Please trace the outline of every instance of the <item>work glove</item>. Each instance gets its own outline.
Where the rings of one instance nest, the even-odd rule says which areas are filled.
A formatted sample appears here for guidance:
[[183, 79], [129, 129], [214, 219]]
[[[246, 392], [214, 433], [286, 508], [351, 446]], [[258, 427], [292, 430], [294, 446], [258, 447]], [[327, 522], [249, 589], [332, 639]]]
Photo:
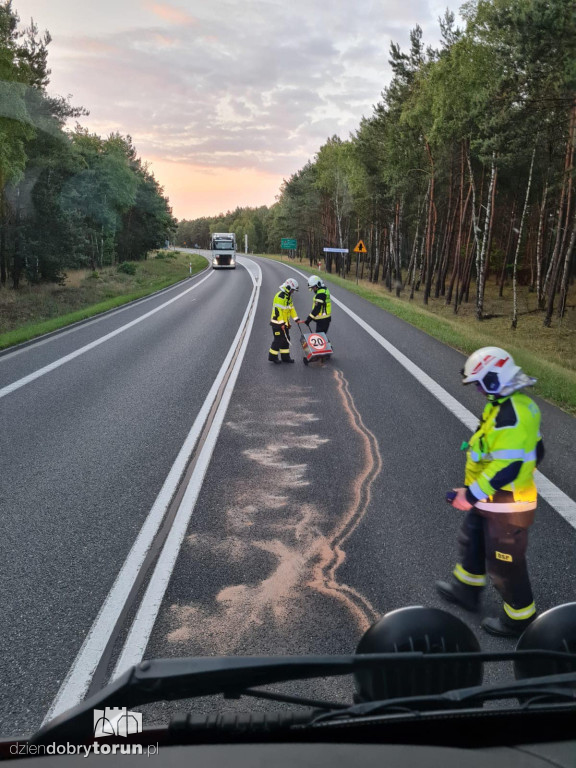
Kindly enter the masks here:
[[310, 315], [306, 318], [305, 322], [307, 325], [311, 325], [309, 324], [316, 318], [314, 318]]

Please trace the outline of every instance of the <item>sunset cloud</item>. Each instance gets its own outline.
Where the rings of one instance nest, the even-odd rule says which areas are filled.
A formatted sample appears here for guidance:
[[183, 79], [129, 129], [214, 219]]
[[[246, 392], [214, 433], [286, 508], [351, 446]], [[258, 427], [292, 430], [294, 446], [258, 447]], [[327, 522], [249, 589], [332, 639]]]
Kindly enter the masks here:
[[[71, 32], [69, 16], [62, 23], [67, 33], [59, 32], [59, 20], [64, 8], [78, 9], [68, 0], [14, 0], [23, 18], [25, 6], [39, 11], [33, 15], [41, 28], [48, 27], [55, 38], [50, 50], [51, 91], [73, 94], [73, 102], [91, 110], [85, 122], [91, 130], [104, 134], [115, 130], [132, 135], [141, 157], [153, 160], [178, 216], [189, 216], [185, 208], [191, 202], [189, 181], [210, 174], [227, 198], [236, 194], [236, 204], [273, 202], [283, 177], [288, 177], [314, 156], [327, 137], [336, 134], [346, 139], [378, 100], [391, 75], [388, 59], [391, 40], [408, 47], [410, 28], [420, 22], [426, 43], [434, 44], [438, 36], [437, 16], [443, 13], [445, 4], [435, 0], [362, 0], [336, 7], [317, 0], [242, 0], [181, 0], [176, 4], [139, 0], [124, 0], [116, 13], [117, 0], [100, 0], [98, 24], [106, 16], [110, 28], [87, 35], [78, 13], [78, 33]], [[193, 206], [217, 205], [213, 186]]]
[[164, 3], [150, 3], [146, 2], [145, 7], [158, 17], [172, 24], [193, 24], [197, 20], [186, 11], [170, 4]]
[[267, 173], [249, 168], [210, 167], [184, 162], [169, 162], [161, 157], [151, 157], [151, 169], [170, 196], [175, 214], [178, 218], [197, 218], [204, 215], [214, 215], [234, 209], [239, 205], [255, 207], [273, 204], [282, 182], [282, 175]]

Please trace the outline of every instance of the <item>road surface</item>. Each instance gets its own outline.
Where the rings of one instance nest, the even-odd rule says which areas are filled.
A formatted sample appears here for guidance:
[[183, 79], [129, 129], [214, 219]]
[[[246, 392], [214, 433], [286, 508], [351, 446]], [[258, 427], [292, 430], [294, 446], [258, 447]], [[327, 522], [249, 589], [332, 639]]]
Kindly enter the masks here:
[[[458, 449], [483, 405], [480, 395], [459, 383], [464, 356], [340, 287], [335, 289], [331, 336], [335, 356], [327, 364], [304, 367], [295, 330], [291, 340], [297, 365], [268, 364], [271, 298], [287, 277], [296, 277], [302, 286], [294, 301], [303, 318], [311, 308], [311, 296], [292, 267], [256, 257], [242, 258], [236, 271], [207, 271], [151, 298], [0, 356], [1, 506], [5, 526], [1, 543], [3, 612], [0, 621], [0, 719], [2, 735], [24, 735], [143, 658], [212, 655], [352, 653], [363, 631], [383, 613], [410, 604], [446, 607], [434, 591], [434, 579], [448, 576], [454, 563], [461, 514], [444, 504], [444, 492], [462, 480], [463, 456]], [[531, 536], [528, 561], [539, 610], [575, 599], [576, 479], [573, 466], [576, 420], [546, 403], [541, 403], [547, 454], [542, 469], [545, 492]], [[473, 627], [485, 650], [514, 648], [513, 641], [487, 637], [480, 628], [481, 616], [498, 610], [497, 595], [489, 588], [479, 617], [447, 607]], [[346, 696], [348, 684], [332, 681], [316, 685], [315, 693]], [[178, 707], [160, 704], [146, 709], [147, 723], [164, 717]]]

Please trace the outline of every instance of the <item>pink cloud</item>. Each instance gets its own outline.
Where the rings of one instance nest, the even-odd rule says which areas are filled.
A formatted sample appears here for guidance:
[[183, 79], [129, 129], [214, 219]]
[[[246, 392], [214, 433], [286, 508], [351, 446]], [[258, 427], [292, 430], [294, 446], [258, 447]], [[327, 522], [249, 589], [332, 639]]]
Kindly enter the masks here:
[[147, 8], [154, 14], [164, 20], [174, 24], [183, 24], [187, 25], [196, 23], [197, 19], [189, 14], [184, 10], [167, 3], [147, 3]]
[[167, 35], [159, 33], [155, 33], [151, 36], [159, 48], [171, 48], [177, 46], [177, 41]]
[[116, 46], [101, 39], [87, 36], [59, 36], [58, 41], [60, 48], [71, 51], [78, 55], [90, 54], [107, 56], [117, 50]]

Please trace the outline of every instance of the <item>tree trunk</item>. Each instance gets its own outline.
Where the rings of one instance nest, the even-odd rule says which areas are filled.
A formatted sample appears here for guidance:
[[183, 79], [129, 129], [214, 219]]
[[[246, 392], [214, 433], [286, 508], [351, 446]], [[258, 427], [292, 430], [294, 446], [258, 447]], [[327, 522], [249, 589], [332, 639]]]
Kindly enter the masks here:
[[565, 312], [567, 297], [569, 286], [570, 268], [576, 237], [576, 207], [575, 205], [573, 220], [571, 237], [565, 254], [563, 272], [560, 291], [560, 300], [558, 308], [558, 317], [562, 319]]
[[7, 280], [7, 269], [6, 246], [6, 208], [4, 190], [4, 183], [3, 176], [0, 174], [0, 287], [5, 287]]
[[378, 283], [379, 272], [380, 258], [380, 235], [379, 226], [380, 225], [376, 224], [374, 241], [375, 245], [375, 254], [374, 269], [372, 277], [372, 282]]
[[494, 199], [492, 194], [495, 187], [496, 177], [495, 154], [493, 151], [491, 161], [491, 169], [487, 200], [486, 212], [481, 250], [479, 256], [477, 254], [477, 284], [476, 307], [476, 318], [482, 321], [484, 314], [484, 300], [486, 273], [485, 264], [488, 258], [487, 251], [487, 247], [491, 225]]
[[474, 177], [472, 168], [469, 148], [467, 148], [467, 159], [470, 178], [470, 182], [472, 190], [472, 228], [476, 247], [477, 271], [478, 273], [479, 266], [478, 262], [479, 256], [481, 250], [478, 235], [480, 228], [477, 222], [476, 213], [476, 193]]
[[486, 245], [486, 249], [483, 260], [482, 287], [482, 315], [484, 312], [484, 303], [485, 287], [488, 279], [490, 266], [490, 255], [492, 247], [493, 234], [494, 230], [495, 206], [495, 201], [498, 178], [498, 168], [496, 167], [491, 191], [488, 199], [489, 223], [487, 224]]
[[454, 190], [453, 169], [453, 158], [451, 161], [449, 180], [449, 193], [446, 216], [446, 225], [444, 229], [444, 234], [441, 251], [440, 266], [437, 277], [435, 292], [435, 298], [445, 294], [445, 281], [448, 264], [450, 246], [452, 235], [452, 230], [454, 223], [454, 219], [457, 213], [458, 205], [458, 200], [456, 203], [454, 217], [452, 214], [452, 203]]
[[419, 222], [417, 221], [415, 234], [409, 264], [407, 270], [407, 274], [406, 281], [404, 286], [405, 288], [412, 279], [412, 274], [415, 269], [416, 255], [418, 242], [419, 226]]
[[473, 262], [477, 240], [473, 235], [474, 220], [471, 217], [470, 226], [468, 232], [462, 276], [462, 280], [458, 296], [458, 305], [462, 304], [464, 300], [468, 303], [469, 297], [469, 288]]
[[513, 269], [513, 314], [511, 327], [515, 330], [517, 326], [517, 272], [518, 258], [520, 250], [522, 238], [524, 223], [528, 206], [530, 191], [531, 187], [534, 163], [536, 151], [536, 146], [534, 146], [532, 155], [528, 181], [523, 209], [520, 222], [517, 245], [515, 255]]
[[516, 197], [513, 202], [507, 242], [503, 260], [499, 283], [499, 296], [503, 298], [503, 290], [505, 282], [507, 268], [512, 238], [514, 232], [514, 228], [516, 208]]
[[[570, 210], [574, 148], [574, 136], [576, 124], [576, 104], [571, 109], [570, 125], [565, 162], [565, 176], [561, 196], [558, 219], [558, 228], [554, 252], [549, 267], [546, 278], [548, 298], [545, 318], [543, 322], [545, 327], [550, 327], [554, 308], [554, 302], [559, 280], [559, 274], [562, 252], [562, 246], [566, 239]], [[565, 198], [567, 202], [565, 208], [563, 204]], [[564, 221], [566, 226], [561, 227]], [[561, 237], [562, 228], [563, 232]]]
[[446, 306], [451, 303], [455, 284], [456, 286], [456, 299], [454, 303], [454, 312], [457, 312], [458, 283], [461, 275], [462, 251], [462, 234], [466, 212], [469, 204], [471, 193], [471, 186], [469, 185], [465, 203], [464, 200], [464, 158], [465, 154], [464, 147], [464, 141], [461, 144], [461, 172], [460, 176], [461, 180], [459, 201], [460, 207], [460, 211], [458, 227], [458, 233], [454, 257], [452, 274], [448, 291], [446, 298]]
[[416, 277], [416, 272], [418, 264], [418, 260], [419, 232], [422, 214], [426, 202], [419, 199], [418, 210], [416, 224], [416, 230], [413, 243], [410, 261], [407, 274], [406, 285], [411, 284], [411, 289], [410, 298], [412, 299], [414, 295], [414, 289]]
[[429, 144], [425, 139], [425, 143], [431, 169], [429, 203], [428, 222], [426, 238], [426, 277], [425, 290], [423, 300], [426, 306], [431, 292], [433, 262], [433, 252], [436, 232], [437, 214], [434, 197], [435, 185], [435, 171], [434, 162]]
[[[420, 248], [419, 268], [417, 281], [413, 287], [412, 296], [414, 295], [414, 290], [418, 291], [424, 278], [425, 256], [426, 245], [428, 238], [428, 214], [425, 219], [425, 226]], [[431, 180], [429, 180], [425, 202], [425, 208], [429, 201], [431, 186]]]
[[403, 239], [403, 224], [404, 202], [404, 196], [402, 196], [398, 213], [398, 217], [396, 233], [396, 243], [395, 247], [396, 261], [396, 272], [395, 276], [396, 286], [396, 294], [399, 298], [402, 287], [402, 255], [404, 246]]

